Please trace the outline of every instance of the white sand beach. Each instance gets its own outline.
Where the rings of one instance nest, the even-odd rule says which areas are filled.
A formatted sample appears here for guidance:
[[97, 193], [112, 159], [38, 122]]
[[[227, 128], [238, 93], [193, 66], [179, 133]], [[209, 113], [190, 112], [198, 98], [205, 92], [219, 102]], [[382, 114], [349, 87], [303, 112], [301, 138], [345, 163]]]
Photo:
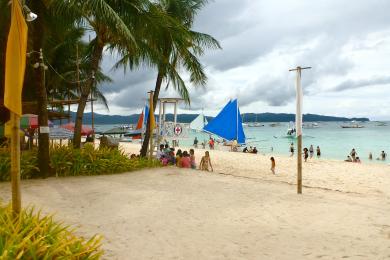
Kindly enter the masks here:
[[[303, 178], [305, 187], [302, 195], [296, 195], [295, 176], [295, 159], [276, 156], [277, 176], [271, 175], [269, 156], [216, 151], [211, 151], [211, 157], [216, 172], [212, 173], [168, 167], [123, 174], [90, 177], [51, 178], [44, 180], [30, 180], [22, 182], [23, 202], [24, 206], [32, 204], [46, 212], [56, 212], [56, 218], [79, 227], [79, 233], [88, 236], [98, 233], [104, 235], [105, 259], [342, 259], [390, 259], [390, 167], [386, 165], [356, 164], [316, 159], [304, 164]], [[10, 199], [10, 183], [0, 183], [0, 198], [6, 201]], [[139, 151], [139, 145], [121, 144], [127, 152]], [[196, 154], [198, 161], [203, 151], [197, 150]]]

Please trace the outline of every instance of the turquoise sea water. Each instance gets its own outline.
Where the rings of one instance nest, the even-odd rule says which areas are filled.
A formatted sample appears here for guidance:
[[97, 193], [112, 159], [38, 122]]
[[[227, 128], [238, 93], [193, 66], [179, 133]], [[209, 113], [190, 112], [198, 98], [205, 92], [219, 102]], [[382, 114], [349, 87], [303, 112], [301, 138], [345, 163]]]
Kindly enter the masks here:
[[[360, 123], [365, 128], [341, 128], [340, 126], [344, 124], [343, 122], [318, 122], [319, 127], [311, 129], [303, 129], [303, 147], [309, 148], [312, 143], [315, 149], [317, 145], [321, 147], [322, 158], [329, 159], [337, 159], [341, 160], [345, 159], [350, 152], [354, 147], [362, 161], [368, 161], [368, 154], [372, 151], [374, 162], [383, 149], [386, 153], [390, 153], [390, 124], [388, 121], [386, 126], [378, 126], [378, 122], [370, 122]], [[289, 155], [289, 146], [293, 141], [296, 148], [296, 138], [286, 137], [288, 123], [280, 123], [275, 127], [271, 127], [269, 123], [264, 123], [264, 127], [244, 127], [248, 146], [255, 146], [261, 153], [270, 154], [273, 148], [273, 154]], [[195, 135], [201, 143], [204, 140], [208, 140], [209, 135], [201, 133], [190, 133], [188, 139], [180, 141], [180, 145], [192, 145]], [[96, 126], [96, 129], [103, 130], [109, 129], [112, 125]], [[386, 161], [390, 162], [390, 158]]]

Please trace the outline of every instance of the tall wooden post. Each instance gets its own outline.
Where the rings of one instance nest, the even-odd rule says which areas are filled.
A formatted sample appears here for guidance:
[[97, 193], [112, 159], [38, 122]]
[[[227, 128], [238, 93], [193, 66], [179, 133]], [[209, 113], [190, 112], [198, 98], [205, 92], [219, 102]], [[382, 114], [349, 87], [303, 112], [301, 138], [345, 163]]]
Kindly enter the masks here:
[[[153, 119], [149, 118], [150, 124], [149, 123], [150, 129], [150, 138], [149, 145], [150, 143], [149, 153], [149, 157], [152, 158], [153, 156], [154, 147], [153, 140], [153, 134], [154, 126], [152, 124], [152, 120]], [[149, 93], [150, 95], [149, 104], [150, 102], [149, 109], [149, 117], [154, 116], [154, 108], [152, 107], [153, 101], [154, 91], [150, 91]]]
[[14, 213], [18, 214], [21, 209], [21, 199], [20, 176], [20, 137], [19, 133], [20, 123], [20, 117], [16, 114], [10, 111], [11, 127], [11, 176], [12, 198], [12, 208]]
[[305, 69], [311, 69], [311, 67], [305, 67], [303, 68], [298, 66], [296, 69], [290, 69], [289, 71], [297, 71], [296, 82], [296, 133], [298, 145], [297, 150], [297, 192], [298, 194], [302, 194], [302, 101], [303, 97], [301, 85], [301, 71]]

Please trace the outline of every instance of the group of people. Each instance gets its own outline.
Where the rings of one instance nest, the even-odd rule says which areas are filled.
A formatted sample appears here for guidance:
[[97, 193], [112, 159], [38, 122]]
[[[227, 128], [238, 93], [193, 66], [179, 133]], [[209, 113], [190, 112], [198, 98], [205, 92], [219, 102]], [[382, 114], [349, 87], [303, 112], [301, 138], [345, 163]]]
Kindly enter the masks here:
[[[215, 144], [215, 139], [210, 136], [208, 143], [208, 145], [211, 151], [212, 149], [213, 151]], [[195, 136], [193, 143], [194, 148], [198, 148], [199, 140]], [[201, 143], [202, 148], [205, 149], [206, 145], [206, 142], [205, 141]]]
[[[169, 165], [175, 165], [181, 168], [188, 168], [197, 169], [195, 156], [194, 149], [190, 149], [189, 152], [178, 149], [175, 155], [175, 148], [170, 148], [168, 144], [161, 144], [156, 154], [156, 159], [161, 161], [164, 166]], [[213, 171], [213, 168], [211, 162], [209, 151], [206, 151], [200, 162], [199, 167], [200, 170], [209, 171]]]
[[250, 146], [248, 150], [248, 147], [245, 147], [243, 150], [244, 153], [250, 153], [257, 154], [258, 152], [257, 148], [255, 147]]
[[[343, 161], [350, 162], [355, 162], [360, 163], [361, 161], [359, 157], [358, 158], [357, 153], [355, 149], [356, 148], [353, 148], [350, 153], [347, 157], [347, 159]], [[380, 160], [385, 161], [387, 157], [387, 153], [384, 152], [386, 151], [381, 151], [380, 156], [375, 160]], [[368, 158], [370, 160], [374, 159], [373, 158], [373, 156], [371, 152], [370, 151]]]
[[[314, 157], [314, 146], [312, 145], [310, 145], [309, 150], [306, 146], [303, 150], [303, 157], [305, 162], [307, 162], [307, 160], [310, 156], [310, 159]], [[290, 156], [293, 156], [295, 151], [294, 147], [294, 143], [291, 143], [290, 148]], [[316, 152], [317, 158], [320, 158], [321, 156], [321, 150], [319, 146], [316, 147]]]

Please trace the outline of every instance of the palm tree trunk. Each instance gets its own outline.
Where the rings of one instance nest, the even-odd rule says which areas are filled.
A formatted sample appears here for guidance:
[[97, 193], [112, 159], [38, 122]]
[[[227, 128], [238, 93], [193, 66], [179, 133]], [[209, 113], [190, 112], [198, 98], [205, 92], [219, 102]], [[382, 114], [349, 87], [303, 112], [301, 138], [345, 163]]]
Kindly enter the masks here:
[[[147, 115], [144, 116], [148, 116], [148, 117], [145, 135], [141, 150], [140, 155], [142, 157], [146, 157], [147, 149], [147, 148], [149, 144], [149, 140], [151, 135], [150, 128], [150, 117]], [[153, 102], [153, 113], [154, 113], [157, 103], [162, 83], [163, 77], [163, 73], [159, 70], [157, 77], [154, 93]]]
[[[36, 83], [37, 98], [38, 110], [37, 108], [38, 115], [38, 119], [39, 131], [38, 140], [39, 144], [38, 149], [38, 163], [41, 176], [45, 178], [49, 176], [49, 164], [50, 160], [49, 153], [49, 134], [45, 131], [41, 131], [48, 127], [47, 93], [46, 93], [44, 73], [45, 73], [43, 65], [35, 71], [34, 76], [34, 80], [33, 84]], [[32, 25], [33, 29], [32, 38], [33, 42], [34, 60], [34, 64], [37, 63], [43, 64], [43, 57], [38, 53], [43, 47], [44, 31], [44, 27], [41, 19], [36, 19]], [[41, 17], [43, 17], [44, 13], [43, 9], [44, 7], [40, 1], [31, 1], [31, 6], [36, 14]]]
[[74, 137], [73, 142], [74, 148], [81, 148], [81, 134], [83, 114], [85, 109], [88, 98], [95, 83], [94, 73], [98, 70], [103, 53], [104, 43], [100, 38], [96, 38], [96, 44], [93, 51], [91, 59], [91, 72], [90, 79], [88, 80], [86, 85], [82, 86], [81, 93], [77, 111], [74, 132]]

